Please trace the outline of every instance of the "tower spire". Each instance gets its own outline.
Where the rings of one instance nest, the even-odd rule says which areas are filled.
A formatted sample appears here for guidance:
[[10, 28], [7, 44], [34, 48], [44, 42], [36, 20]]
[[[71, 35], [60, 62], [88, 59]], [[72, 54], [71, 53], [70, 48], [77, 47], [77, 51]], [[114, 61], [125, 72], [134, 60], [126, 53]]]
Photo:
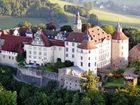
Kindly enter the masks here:
[[82, 26], [82, 22], [80, 17], [80, 13], [78, 12], [77, 11], [76, 18], [74, 25], [75, 27], [74, 26], [74, 31], [76, 31], [81, 32]]
[[122, 32], [122, 28], [118, 20], [116, 27], [116, 31], [118, 32]]

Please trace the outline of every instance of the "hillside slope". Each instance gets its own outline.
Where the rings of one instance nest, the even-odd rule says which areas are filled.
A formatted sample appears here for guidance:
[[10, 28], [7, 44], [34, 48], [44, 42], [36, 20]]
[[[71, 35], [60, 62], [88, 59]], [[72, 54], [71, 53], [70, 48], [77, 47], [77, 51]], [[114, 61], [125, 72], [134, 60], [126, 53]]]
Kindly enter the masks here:
[[[95, 8], [91, 10], [90, 9], [89, 13], [92, 13], [97, 15], [100, 21], [105, 21], [114, 22], [118, 22], [118, 20], [123, 23], [134, 24], [140, 24], [140, 18], [133, 17], [129, 16], [121, 15], [122, 14], [113, 13], [106, 11], [100, 10]], [[74, 4], [59, 0], [50, 0], [51, 3], [57, 3], [62, 7], [60, 8], [64, 8], [65, 5], [72, 5], [77, 6]], [[73, 16], [75, 15], [67, 12], [64, 12], [67, 14], [71, 16]], [[115, 2], [124, 1], [129, 1], [127, 0], [118, 0]], [[137, 1], [138, 3], [138, 0], [134, 0]], [[133, 0], [128, 0], [131, 1]]]
[[123, 23], [127, 23], [140, 24], [140, 18], [133, 17], [129, 16], [121, 15], [122, 14], [113, 13], [105, 11], [103, 11], [98, 9], [94, 9], [89, 12], [95, 14], [98, 16], [99, 20], [108, 21], [117, 22], [118, 20]]
[[[125, 5], [134, 5], [135, 7], [136, 5], [140, 5], [140, 0], [109, 0], [121, 5], [121, 4], [125, 4]], [[100, 1], [100, 2], [108, 1], [108, 0], [96, 0], [96, 1]], [[93, 0], [90, 1], [93, 1]], [[87, 0], [86, 0], [87, 1]], [[95, 1], [95, 0], [94, 0]]]
[[95, 1], [100, 2], [112, 1], [118, 4], [123, 5], [121, 4], [130, 5], [135, 5], [133, 6], [138, 5], [140, 5], [140, 0], [82, 0], [82, 2], [91, 2]]

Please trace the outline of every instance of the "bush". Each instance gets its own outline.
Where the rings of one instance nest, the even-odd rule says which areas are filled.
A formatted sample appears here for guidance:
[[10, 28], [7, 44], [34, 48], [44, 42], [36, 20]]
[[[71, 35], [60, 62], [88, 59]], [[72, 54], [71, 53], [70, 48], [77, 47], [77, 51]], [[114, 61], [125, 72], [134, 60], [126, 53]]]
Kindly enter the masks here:
[[17, 64], [24, 65], [24, 58], [23, 54], [18, 54], [16, 58], [16, 61], [19, 63]]
[[68, 67], [74, 66], [74, 63], [68, 60], [65, 61], [65, 66]]

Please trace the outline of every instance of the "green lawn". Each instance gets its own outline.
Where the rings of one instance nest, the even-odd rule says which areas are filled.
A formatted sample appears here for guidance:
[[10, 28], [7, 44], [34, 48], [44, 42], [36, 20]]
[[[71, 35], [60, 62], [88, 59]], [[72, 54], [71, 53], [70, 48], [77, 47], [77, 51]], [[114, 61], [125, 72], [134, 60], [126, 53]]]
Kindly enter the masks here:
[[39, 70], [43, 70], [53, 72], [58, 72], [59, 67], [60, 68], [62, 68], [66, 67], [65, 63], [61, 62], [56, 62], [58, 63], [49, 63], [43, 66], [38, 67]]
[[124, 87], [125, 84], [125, 80], [122, 78], [109, 77], [107, 81], [105, 83], [104, 87], [108, 88], [109, 87], [115, 87], [119, 88], [120, 87]]
[[55, 71], [55, 64], [48, 64], [44, 66], [41, 66], [37, 69], [41, 70], [50, 71], [52, 72]]
[[[123, 24], [126, 28], [128, 26], [131, 27], [129, 26], [136, 27], [140, 27], [140, 18], [133, 17], [131, 16], [127, 16], [115, 13], [109, 11], [105, 11], [98, 9], [95, 8], [89, 11], [89, 12], [97, 15], [99, 19], [101, 22], [101, 24], [113, 24], [119, 20], [119, 22]], [[55, 3], [59, 4], [61, 8], [64, 8], [65, 5], [76, 5], [74, 4], [59, 0], [50, 0], [51, 3]], [[70, 23], [72, 21], [72, 17], [76, 16], [74, 15], [76, 14], [72, 14], [64, 11], [70, 18], [68, 23]], [[134, 1], [130, 0], [128, 1], [132, 2]], [[122, 0], [118, 0], [121, 2], [122, 2]], [[137, 2], [139, 1], [137, 0], [136, 0]]]
[[[126, 5], [140, 5], [140, 1], [139, 0], [109, 0], [121, 5], [121, 4], [126, 4]], [[108, 0], [96, 0], [96, 1], [99, 1], [100, 2], [108, 1]], [[94, 0], [95, 1], [95, 0]]]
[[52, 3], [56, 3], [60, 5], [62, 9], [63, 8], [64, 8], [65, 5], [75, 5], [72, 3], [67, 2], [60, 0], [48, 0]]
[[95, 14], [98, 16], [99, 20], [104, 21], [119, 22], [117, 21], [124, 23], [139, 24], [140, 24], [140, 18], [133, 17], [131, 16], [127, 16], [115, 13], [109, 12], [110, 11], [105, 11], [98, 9], [94, 8], [96, 9], [93, 9], [89, 12]]

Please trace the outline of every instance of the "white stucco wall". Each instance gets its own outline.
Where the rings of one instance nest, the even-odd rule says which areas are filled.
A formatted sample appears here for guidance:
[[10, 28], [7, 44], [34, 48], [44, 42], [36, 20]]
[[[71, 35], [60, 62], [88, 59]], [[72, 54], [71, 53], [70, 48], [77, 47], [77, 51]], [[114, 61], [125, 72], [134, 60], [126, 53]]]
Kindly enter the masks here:
[[[72, 63], [73, 61], [75, 66], [77, 62], [77, 60], [76, 62], [77, 58], [77, 46], [80, 44], [78, 43], [65, 41], [65, 60], [70, 60]], [[74, 49], [74, 52], [72, 52], [72, 49]], [[67, 50], [68, 48], [68, 52]]]
[[112, 67], [120, 67], [118, 68], [125, 66], [129, 65], [128, 64], [129, 49], [129, 40], [128, 39], [126, 40], [112, 40]]
[[65, 88], [68, 90], [74, 90], [72, 91], [81, 90], [80, 82], [81, 80], [81, 73], [83, 72], [80, 68], [76, 67], [68, 67], [70, 68], [65, 68], [59, 69], [58, 75], [58, 79], [60, 84], [59, 83], [60, 87]]
[[17, 55], [18, 54], [14, 52], [4, 51], [2, 50], [0, 54], [0, 63], [9, 65], [14, 66], [17, 64], [16, 59]]
[[24, 49], [26, 52], [26, 63], [34, 63], [37, 62], [35, 63], [40, 65], [53, 62], [53, 47], [48, 47], [40, 46], [26, 45], [25, 44]]
[[57, 62], [57, 59], [60, 58], [63, 63], [65, 60], [65, 47], [59, 46], [53, 46], [53, 54], [54, 62]]
[[97, 60], [97, 64], [98, 62], [97, 67], [100, 68], [107, 68], [111, 66], [111, 40], [106, 40], [106, 38], [103, 42], [96, 45], [98, 51], [96, 52], [98, 53]]
[[75, 61], [77, 61], [76, 65], [85, 71], [89, 70], [93, 71], [96, 76], [97, 72], [97, 57], [99, 56], [97, 50], [97, 48], [89, 50], [82, 49], [78, 48], [77, 53], [77, 60]]
[[68, 76], [65, 76], [64, 80], [64, 84], [63, 88], [67, 88], [65, 89], [75, 91], [80, 90], [81, 92], [80, 80], [80, 79], [81, 78], [72, 76], [66, 75]]

